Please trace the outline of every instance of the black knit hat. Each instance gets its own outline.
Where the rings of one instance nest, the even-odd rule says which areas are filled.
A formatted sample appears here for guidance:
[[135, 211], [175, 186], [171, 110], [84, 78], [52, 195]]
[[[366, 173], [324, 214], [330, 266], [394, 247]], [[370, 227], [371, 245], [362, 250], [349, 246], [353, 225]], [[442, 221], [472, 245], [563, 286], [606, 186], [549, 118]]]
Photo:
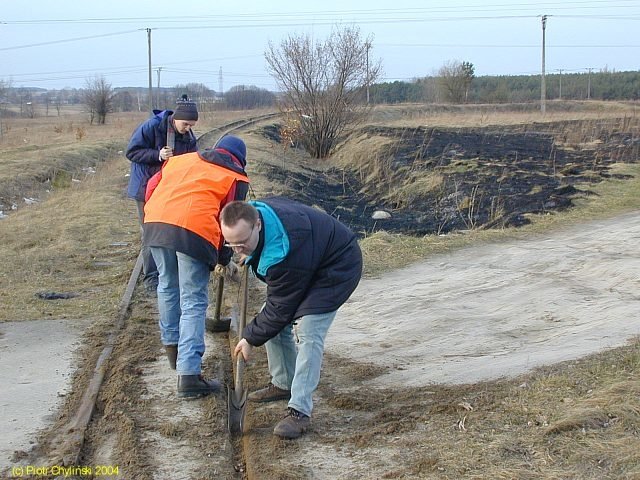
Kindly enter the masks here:
[[177, 106], [174, 112], [173, 116], [174, 120], [194, 121], [198, 121], [198, 113], [197, 108], [195, 102], [189, 100], [185, 93], [176, 103]]

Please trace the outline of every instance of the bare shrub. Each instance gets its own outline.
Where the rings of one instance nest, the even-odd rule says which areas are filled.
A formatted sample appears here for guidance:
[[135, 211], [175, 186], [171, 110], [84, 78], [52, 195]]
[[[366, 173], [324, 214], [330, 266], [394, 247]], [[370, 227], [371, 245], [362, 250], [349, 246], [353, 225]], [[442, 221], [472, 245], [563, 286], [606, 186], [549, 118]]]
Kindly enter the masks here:
[[369, 112], [368, 106], [363, 100], [364, 91], [379, 75], [381, 68], [379, 64], [370, 64], [368, 53], [371, 47], [371, 39], [361, 40], [359, 29], [355, 27], [335, 28], [326, 42], [320, 42], [308, 35], [290, 36], [282, 41], [279, 48], [270, 43], [265, 56], [270, 71], [284, 93], [281, 106], [284, 111], [295, 111], [301, 126], [303, 146], [313, 158], [325, 158], [330, 155], [338, 140], [364, 118]]
[[114, 93], [110, 85], [103, 76], [98, 76], [93, 79], [86, 82], [86, 89], [84, 93], [84, 100], [90, 114], [90, 123], [93, 124], [94, 120], [101, 125], [105, 124], [107, 114], [113, 111], [113, 99]]

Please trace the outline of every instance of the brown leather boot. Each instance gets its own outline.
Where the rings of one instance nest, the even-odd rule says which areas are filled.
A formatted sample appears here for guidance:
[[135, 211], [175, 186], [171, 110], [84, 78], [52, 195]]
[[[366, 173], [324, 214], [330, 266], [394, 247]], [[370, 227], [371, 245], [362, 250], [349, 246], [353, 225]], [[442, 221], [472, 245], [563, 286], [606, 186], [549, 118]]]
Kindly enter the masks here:
[[176, 370], [176, 364], [178, 352], [178, 348], [177, 345], [165, 345], [165, 348], [170, 367], [172, 370]]
[[248, 395], [248, 400], [252, 402], [263, 403], [280, 400], [287, 400], [291, 398], [291, 391], [287, 390], [281, 389], [270, 383], [267, 387], [253, 392]]
[[294, 439], [299, 437], [306, 432], [310, 425], [311, 421], [310, 417], [290, 407], [289, 406], [287, 416], [279, 422], [276, 425], [274, 429], [274, 435], [286, 439]]

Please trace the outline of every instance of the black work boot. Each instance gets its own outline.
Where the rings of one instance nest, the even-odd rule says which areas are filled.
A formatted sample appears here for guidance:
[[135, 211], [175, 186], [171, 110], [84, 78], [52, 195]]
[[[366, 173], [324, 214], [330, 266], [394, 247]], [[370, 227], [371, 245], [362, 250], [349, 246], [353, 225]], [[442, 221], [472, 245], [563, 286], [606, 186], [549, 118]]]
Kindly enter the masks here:
[[143, 280], [143, 282], [144, 288], [148, 296], [152, 297], [157, 298], [158, 278], [157, 276], [151, 276], [153, 277], [148, 277]]
[[253, 392], [248, 395], [248, 400], [252, 402], [263, 403], [275, 401], [280, 400], [289, 400], [291, 397], [291, 391], [287, 390], [281, 389], [270, 383], [267, 387]]
[[290, 407], [289, 406], [287, 416], [275, 425], [274, 434], [275, 435], [285, 439], [295, 439], [301, 436], [307, 430], [310, 425], [310, 417]]
[[166, 353], [169, 363], [169, 365], [172, 370], [176, 370], [176, 365], [178, 352], [177, 345], [165, 345], [165, 349]]
[[196, 398], [208, 395], [214, 393], [220, 392], [222, 388], [222, 384], [216, 379], [207, 380], [202, 377], [202, 375], [178, 375], [178, 381], [177, 396], [180, 398]]

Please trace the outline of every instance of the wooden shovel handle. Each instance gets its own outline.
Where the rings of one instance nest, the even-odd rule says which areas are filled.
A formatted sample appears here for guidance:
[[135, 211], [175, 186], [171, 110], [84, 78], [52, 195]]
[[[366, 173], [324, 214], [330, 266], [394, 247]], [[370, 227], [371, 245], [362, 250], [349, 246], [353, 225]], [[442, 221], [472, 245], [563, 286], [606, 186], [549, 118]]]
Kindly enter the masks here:
[[[238, 330], [238, 335], [240, 340], [242, 337], [242, 333], [246, 325], [246, 321], [248, 308], [248, 275], [249, 267], [244, 264], [242, 273], [241, 288], [240, 311]], [[243, 356], [240, 352], [237, 357], [237, 362], [235, 372], [235, 380], [234, 384], [236, 392], [241, 392], [243, 389], [243, 377], [245, 364]]]

